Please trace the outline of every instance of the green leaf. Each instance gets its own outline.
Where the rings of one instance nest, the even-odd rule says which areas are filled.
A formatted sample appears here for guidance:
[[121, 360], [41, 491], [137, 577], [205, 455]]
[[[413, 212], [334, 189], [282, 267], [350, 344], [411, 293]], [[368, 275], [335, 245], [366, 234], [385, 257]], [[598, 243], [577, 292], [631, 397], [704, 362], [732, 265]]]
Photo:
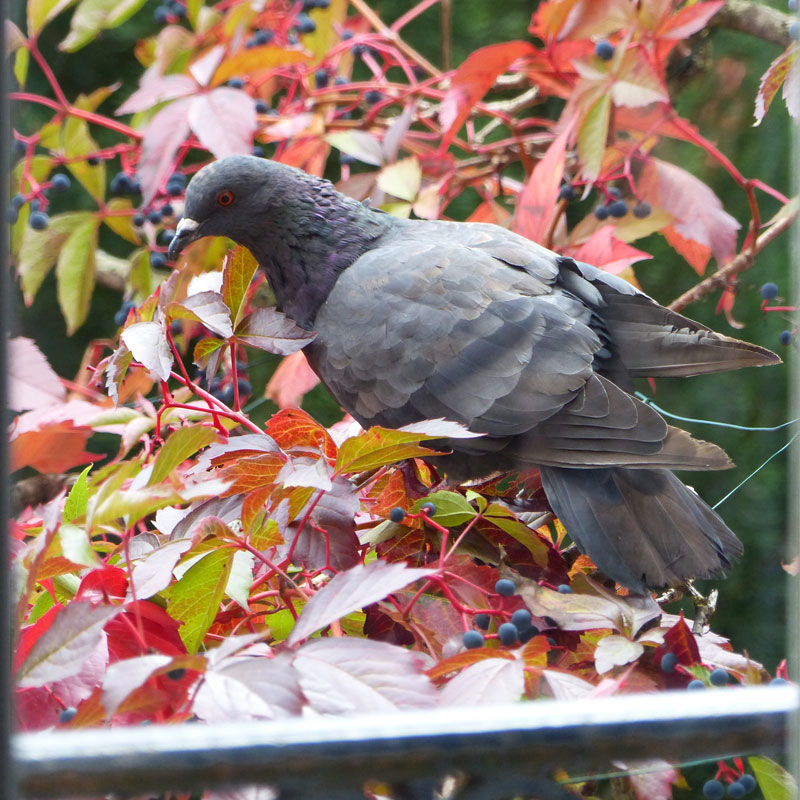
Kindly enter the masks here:
[[416, 501], [412, 509], [414, 513], [418, 512], [421, 506], [427, 502], [432, 502], [436, 508], [436, 513], [432, 516], [436, 522], [446, 527], [453, 527], [467, 522], [475, 517], [477, 513], [464, 496], [452, 491], [438, 491]]
[[283, 543], [283, 539], [276, 521], [270, 518], [265, 520], [263, 524], [249, 534], [248, 540], [250, 545], [259, 551], [263, 551], [270, 547], [276, 546]]
[[98, 525], [126, 517], [130, 525], [163, 508], [184, 502], [184, 498], [171, 486], [163, 485], [141, 489], [127, 489], [123, 491], [118, 491], [106, 497], [95, 505], [92, 520], [92, 525]]
[[[89, 126], [86, 120], [70, 116], [64, 121], [62, 129], [62, 149], [66, 158], [71, 159], [80, 158], [98, 150], [98, 145], [89, 133]], [[75, 177], [100, 205], [105, 198], [106, 182], [106, 172], [105, 161], [101, 160], [99, 164], [92, 166], [85, 160], [68, 161], [66, 165]]]
[[13, 71], [16, 79], [20, 86], [20, 87], [24, 87], [26, 81], [29, 63], [30, 61], [30, 52], [26, 46], [17, 50], [15, 55]]
[[75, 3], [77, 0], [28, 0], [27, 9], [28, 30], [30, 38], [38, 35], [44, 25], [67, 8]]
[[547, 546], [530, 528], [520, 521], [507, 509], [496, 503], [491, 503], [485, 511], [485, 517], [500, 529], [514, 538], [531, 552], [537, 564], [544, 565], [548, 564], [549, 552]]
[[86, 515], [88, 500], [88, 474], [94, 465], [89, 465], [79, 475], [66, 498], [62, 518], [65, 523], [72, 523], [76, 518]]
[[192, 28], [196, 30], [197, 28], [199, 10], [203, 7], [203, 0], [187, 0], [186, 4], [187, 16], [189, 22]]
[[58, 534], [64, 557], [75, 564], [91, 567], [95, 566], [99, 563], [99, 559], [92, 547], [87, 530], [83, 527], [67, 523], [60, 526]]
[[384, 167], [379, 174], [377, 181], [378, 187], [388, 194], [412, 203], [416, 198], [421, 185], [422, 172], [418, 159], [413, 156]]
[[193, 360], [196, 365], [205, 368], [207, 365], [212, 355], [227, 344], [225, 341], [213, 337], [209, 337], [199, 340], [195, 347], [193, 355]]
[[92, 41], [102, 30], [117, 27], [128, 19], [145, 4], [146, 0], [82, 0], [72, 17], [70, 31], [66, 38], [58, 45], [61, 51], [74, 52]]
[[594, 180], [599, 173], [605, 151], [610, 118], [611, 100], [611, 95], [607, 93], [600, 96], [591, 106], [581, 122], [578, 132], [578, 150], [581, 167], [581, 175], [588, 180]]
[[250, 611], [248, 602], [252, 583], [255, 558], [253, 554], [244, 550], [237, 550], [234, 556], [230, 574], [225, 589], [225, 594], [232, 599], [242, 608], [246, 611]]
[[58, 301], [67, 324], [67, 335], [72, 335], [83, 323], [87, 317], [95, 284], [95, 254], [97, 243], [99, 221], [92, 213], [85, 213], [84, 218], [69, 234], [59, 254], [56, 269]]
[[234, 329], [242, 318], [248, 288], [259, 264], [247, 248], [238, 246], [225, 264], [223, 270], [222, 295], [225, 303], [229, 310]]
[[226, 547], [210, 552], [193, 565], [170, 590], [167, 610], [172, 618], [183, 623], [178, 631], [189, 653], [193, 654], [197, 652], [206, 634], [220, 609], [220, 605], [231, 571], [236, 550]]
[[164, 481], [169, 474], [185, 460], [213, 442], [217, 441], [217, 433], [212, 427], [194, 425], [187, 427], [180, 428], [171, 435], [159, 452], [155, 460], [150, 478], [147, 485], [153, 486]]
[[[126, 240], [136, 245], [140, 243], [141, 239], [133, 224], [133, 213], [123, 216], [104, 216], [103, 221], [110, 229]], [[133, 205], [131, 200], [127, 198], [117, 197], [112, 197], [106, 205], [108, 211], [122, 211], [129, 210], [133, 212]]]
[[752, 756], [748, 760], [765, 800], [792, 800], [797, 797], [798, 789], [796, 781], [790, 773], [774, 761], [764, 756]]
[[222, 338], [227, 339], [233, 335], [230, 310], [219, 293], [212, 291], [205, 291], [191, 295], [181, 302], [172, 302], [168, 303], [165, 310], [169, 320], [178, 319], [187, 319], [199, 322]]
[[20, 276], [25, 305], [31, 305], [45, 277], [56, 262], [60, 251], [71, 231], [94, 216], [89, 212], [71, 212], [51, 217], [49, 226], [41, 231], [35, 231], [27, 225], [24, 229], [23, 236], [19, 251], [17, 270]]
[[129, 264], [128, 279], [132, 288], [143, 296], [148, 297], [152, 294], [155, 288], [154, 283], [154, 271], [150, 265], [149, 252], [146, 248], [140, 248], [132, 253], [129, 258]]
[[338, 451], [335, 473], [356, 473], [387, 465], [409, 458], [436, 455], [436, 451], [421, 446], [419, 442], [434, 438], [425, 434], [394, 430], [377, 426], [344, 441]]

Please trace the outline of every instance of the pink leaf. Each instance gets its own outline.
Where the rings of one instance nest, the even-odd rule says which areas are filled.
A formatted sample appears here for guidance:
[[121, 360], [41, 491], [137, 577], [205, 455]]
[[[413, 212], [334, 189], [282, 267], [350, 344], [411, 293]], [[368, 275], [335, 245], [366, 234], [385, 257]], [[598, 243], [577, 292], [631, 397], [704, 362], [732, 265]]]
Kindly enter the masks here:
[[294, 658], [294, 666], [298, 673], [301, 687], [313, 711], [324, 714], [337, 714], [359, 712], [378, 712], [404, 708], [430, 707], [435, 703], [436, 693], [432, 684], [423, 671], [424, 664], [420, 654], [386, 643], [365, 639], [339, 638], [315, 640], [303, 646]]
[[132, 324], [122, 332], [121, 339], [136, 359], [161, 380], [165, 380], [169, 377], [173, 359], [164, 330], [159, 323], [146, 321]]
[[252, 98], [241, 90], [228, 87], [220, 87], [208, 93], [192, 98], [188, 114], [189, 125], [202, 144], [218, 158], [240, 154], [250, 154], [257, 123], [255, 108]]
[[145, 111], [164, 101], [171, 100], [189, 95], [197, 91], [197, 83], [188, 76], [176, 74], [154, 77], [146, 75], [139, 89], [130, 96], [115, 112], [118, 115]]
[[679, 779], [679, 775], [672, 765], [660, 759], [649, 759], [644, 761], [613, 762], [614, 766], [633, 773], [629, 778], [636, 800], [672, 800], [673, 796], [672, 785]]
[[241, 320], [235, 332], [237, 339], [252, 347], [283, 355], [288, 355], [300, 349], [314, 339], [316, 334], [297, 326], [295, 322], [274, 308], [256, 309]]
[[194, 699], [192, 710], [199, 718], [209, 722], [216, 722], [252, 718], [273, 719], [299, 715], [301, 711], [302, 697], [297, 674], [290, 664], [282, 658], [270, 659], [262, 657], [241, 657], [226, 659], [215, 669], [206, 673]]
[[541, 673], [556, 700], [578, 700], [583, 699], [591, 695], [595, 687], [591, 683], [576, 675], [565, 671], [553, 669], [546, 669]]
[[79, 674], [83, 668], [84, 661], [92, 654], [103, 636], [103, 626], [120, 611], [121, 607], [95, 606], [87, 602], [72, 601], [58, 616], [57, 620], [34, 645], [17, 673], [17, 682], [20, 687], [40, 686], [53, 681], [62, 680]]
[[491, 658], [470, 665], [447, 683], [440, 694], [439, 705], [456, 706], [489, 705], [518, 702], [524, 691], [524, 664], [520, 659]]
[[658, 30], [658, 37], [666, 39], [685, 39], [705, 26], [709, 20], [719, 9], [725, 5], [725, 0], [712, 0], [711, 2], [699, 3], [688, 5], [668, 17], [668, 21]]
[[607, 225], [596, 230], [589, 239], [571, 254], [575, 259], [588, 263], [611, 273], [617, 274], [634, 263], [646, 259], [652, 258], [652, 256], [627, 244], [615, 238], [613, 234], [613, 226]]
[[137, 168], [137, 174], [142, 187], [143, 204], [147, 205], [157, 192], [161, 183], [172, 168], [172, 161], [179, 146], [189, 134], [191, 129], [188, 119], [189, 112], [196, 98], [189, 97], [176, 100], [158, 112], [144, 129], [141, 150], [141, 155]]
[[191, 545], [191, 540], [180, 540], [170, 542], [144, 556], [135, 566], [132, 572], [132, 587], [138, 599], [146, 599], [166, 588], [172, 580], [174, 568], [181, 556]]
[[708, 186], [683, 168], [661, 160], [653, 159], [657, 169], [659, 202], [660, 207], [677, 218], [673, 228], [678, 235], [710, 249], [719, 264], [724, 264], [735, 254], [737, 235], [740, 225], [737, 220], [725, 211], [720, 200]]
[[366, 565], [360, 564], [336, 575], [332, 580], [311, 598], [305, 607], [288, 640], [289, 645], [295, 644], [313, 633], [346, 615], [383, 599], [388, 595], [405, 587], [411, 583], [436, 572], [428, 569], [408, 568], [403, 562], [391, 563], [378, 560]]
[[225, 55], [225, 47], [218, 45], [213, 47], [193, 63], [189, 68], [190, 72], [200, 86], [207, 86]]
[[540, 242], [545, 238], [556, 203], [564, 172], [566, 146], [574, 125], [570, 124], [553, 140], [545, 154], [537, 163], [518, 198], [517, 207], [513, 227], [514, 231], [534, 241]]
[[59, 378], [31, 338], [15, 337], [8, 340], [8, 357], [10, 364], [8, 379], [8, 406], [15, 411], [44, 408], [55, 404], [64, 399], [66, 393]]
[[299, 406], [305, 394], [319, 384], [319, 378], [311, 368], [303, 352], [299, 351], [284, 358], [280, 363], [267, 384], [266, 391], [266, 396], [282, 408]]

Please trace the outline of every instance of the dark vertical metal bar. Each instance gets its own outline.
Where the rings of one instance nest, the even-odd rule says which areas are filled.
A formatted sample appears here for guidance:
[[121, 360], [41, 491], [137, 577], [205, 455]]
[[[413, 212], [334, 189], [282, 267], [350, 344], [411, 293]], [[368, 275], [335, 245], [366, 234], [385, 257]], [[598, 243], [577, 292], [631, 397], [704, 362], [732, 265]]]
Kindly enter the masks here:
[[[0, 694], [0, 762], [0, 795], [11, 800], [16, 796], [15, 788], [14, 765], [10, 756], [11, 704], [10, 663], [12, 648], [9, 581], [7, 577], [0, 581]], [[8, 94], [10, 65], [7, 56], [4, 24], [0, 34], [0, 112], [0, 180], [2, 203], [0, 207], [4, 216], [9, 180], [9, 167], [11, 155]], [[9, 287], [8, 274], [9, 228], [3, 215], [0, 225], [0, 251], [3, 255], [3, 261], [0, 267], [0, 408], [6, 409], [7, 385], [6, 381], [7, 369], [6, 339], [9, 328]], [[3, 412], [3, 433], [0, 444], [0, 519], [2, 523], [2, 534], [0, 538], [0, 568], [8, 575], [9, 554], [7, 524], [9, 517], [6, 417]], [[10, 9], [6, 0], [0, 0], [3, 23], [8, 16]]]

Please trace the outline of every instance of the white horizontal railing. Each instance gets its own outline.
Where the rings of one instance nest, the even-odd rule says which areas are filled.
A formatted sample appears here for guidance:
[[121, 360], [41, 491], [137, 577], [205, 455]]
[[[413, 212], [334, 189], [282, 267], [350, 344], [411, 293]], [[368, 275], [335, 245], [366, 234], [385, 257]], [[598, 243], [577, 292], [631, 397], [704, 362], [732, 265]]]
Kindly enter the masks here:
[[194, 790], [258, 784], [276, 786], [282, 798], [361, 798], [363, 782], [375, 779], [402, 787], [407, 797], [428, 798], [437, 780], [451, 773], [465, 774], [479, 791], [465, 796], [497, 799], [526, 791], [553, 798], [564, 797], [564, 789], [546, 779], [557, 766], [568, 770], [607, 769], [611, 761], [661, 758], [676, 762], [754, 754], [785, 755], [797, 720], [800, 696], [796, 687], [790, 685], [628, 695], [572, 702], [541, 701], [494, 707], [446, 708], [366, 716], [307, 718], [209, 724], [157, 725], [16, 734], [10, 744], [21, 796], [38, 798], [87, 797], [112, 792], [124, 794], [160, 790]]

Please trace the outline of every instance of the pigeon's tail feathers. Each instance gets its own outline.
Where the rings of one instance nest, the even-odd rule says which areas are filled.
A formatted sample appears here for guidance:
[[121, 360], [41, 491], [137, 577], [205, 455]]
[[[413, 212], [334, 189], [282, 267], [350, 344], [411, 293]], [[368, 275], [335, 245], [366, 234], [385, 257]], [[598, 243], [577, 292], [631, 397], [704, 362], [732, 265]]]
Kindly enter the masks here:
[[589, 555], [602, 572], [632, 591], [644, 593], [650, 590], [680, 584], [692, 578], [715, 578], [720, 576], [742, 552], [742, 544], [716, 513], [695, 493], [668, 470], [648, 470], [617, 468], [575, 470], [563, 468], [543, 467], [540, 471], [544, 488], [551, 506], [580, 550]]
[[604, 298], [608, 304], [602, 313], [603, 321], [618, 355], [629, 375], [635, 377], [688, 376], [780, 363], [781, 359], [770, 350], [711, 331], [700, 324], [657, 304], [642, 294], [625, 295], [607, 293]]

